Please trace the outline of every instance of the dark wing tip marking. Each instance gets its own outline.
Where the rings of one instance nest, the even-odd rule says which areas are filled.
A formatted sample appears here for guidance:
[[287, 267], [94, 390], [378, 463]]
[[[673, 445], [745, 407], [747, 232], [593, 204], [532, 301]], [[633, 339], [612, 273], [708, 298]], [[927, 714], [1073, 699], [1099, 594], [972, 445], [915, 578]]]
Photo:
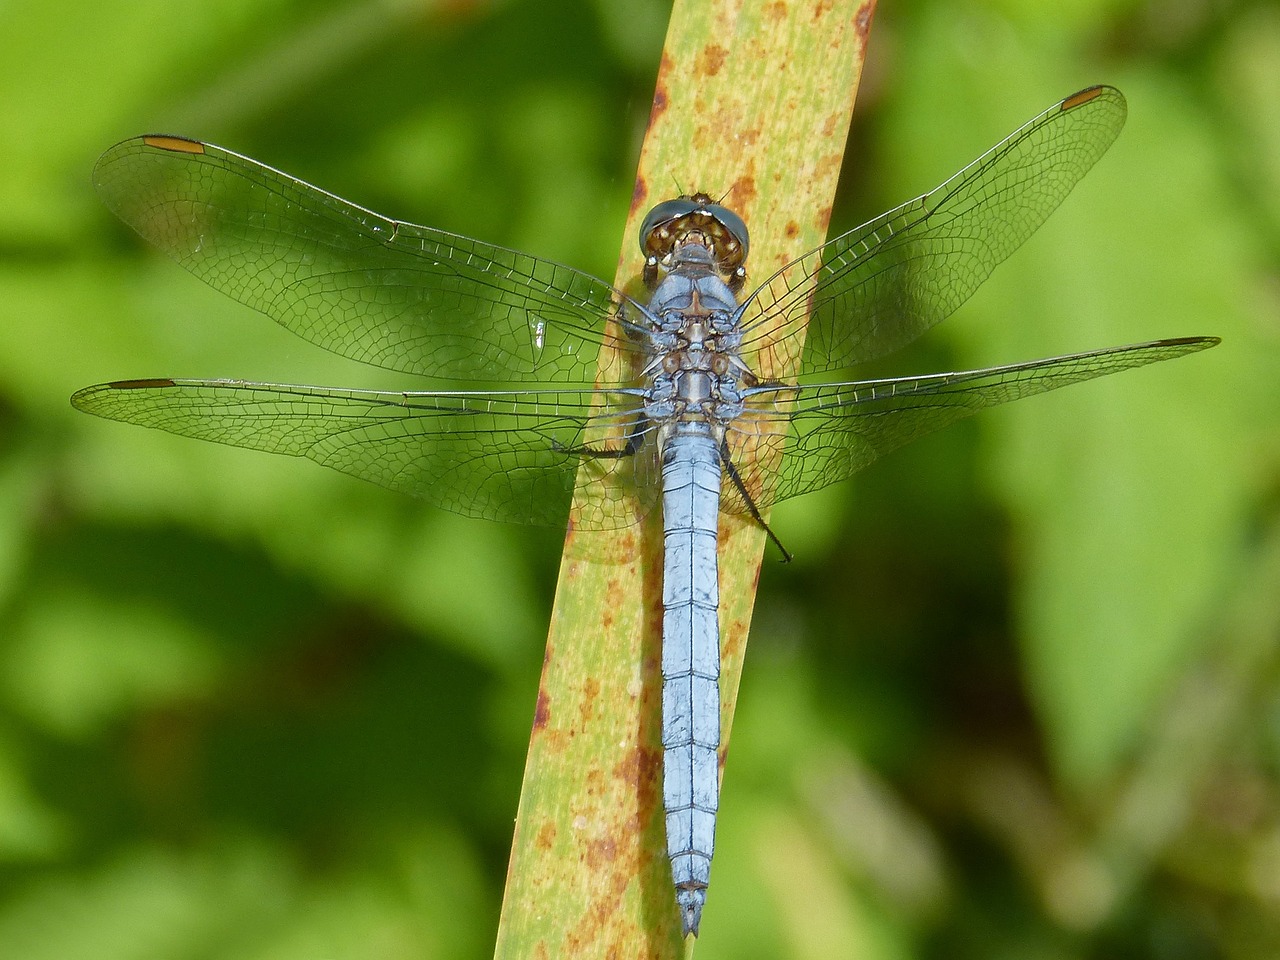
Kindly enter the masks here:
[[171, 135], [148, 135], [141, 138], [142, 142], [148, 146], [166, 151], [193, 154], [204, 154], [206, 145], [198, 141], [183, 137]]
[[1071, 110], [1095, 99], [1110, 88], [1104, 85], [1095, 85], [1077, 92], [1066, 98], [1060, 103], [1060, 110], [1064, 112]]
[[1208, 349], [1221, 344], [1221, 338], [1216, 336], [1191, 336], [1189, 337], [1170, 338], [1159, 341], [1153, 345], [1176, 346], [1189, 346], [1199, 350]]
[[153, 378], [149, 379], [139, 379], [115, 381], [104, 384], [107, 388], [120, 390], [143, 389], [175, 386], [175, 381], [167, 378]]

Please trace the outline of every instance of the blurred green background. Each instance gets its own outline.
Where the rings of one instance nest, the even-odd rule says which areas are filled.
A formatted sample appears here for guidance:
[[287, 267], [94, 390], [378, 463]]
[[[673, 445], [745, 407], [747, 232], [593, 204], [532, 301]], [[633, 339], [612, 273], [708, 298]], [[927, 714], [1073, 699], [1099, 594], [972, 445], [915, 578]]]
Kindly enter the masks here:
[[[73, 6], [23, 0], [0, 6], [0, 958], [4, 960], [367, 960], [490, 955], [563, 532], [514, 528], [453, 517], [317, 467], [78, 416], [66, 400], [79, 385], [132, 376], [223, 376], [376, 387], [380, 374], [329, 356], [207, 288], [137, 240], [96, 202], [88, 172], [105, 146], [137, 132], [176, 132], [220, 142], [379, 211], [548, 256], [611, 278], [669, 9], [660, 1], [363, 2], [106, 0]], [[955, 317], [900, 357], [903, 372], [1001, 363], [1167, 336], [1219, 334], [1215, 351], [1004, 408], [905, 449], [848, 483], [779, 507], [774, 526], [798, 560], [766, 560], [725, 784], [716, 869], [699, 958], [1272, 958], [1280, 954], [1280, 322], [1280, 8], [1269, 2], [884, 3], [878, 11], [833, 228], [846, 228], [931, 187], [1054, 100], [1095, 81], [1120, 85], [1131, 102], [1126, 133], [1060, 211]]]

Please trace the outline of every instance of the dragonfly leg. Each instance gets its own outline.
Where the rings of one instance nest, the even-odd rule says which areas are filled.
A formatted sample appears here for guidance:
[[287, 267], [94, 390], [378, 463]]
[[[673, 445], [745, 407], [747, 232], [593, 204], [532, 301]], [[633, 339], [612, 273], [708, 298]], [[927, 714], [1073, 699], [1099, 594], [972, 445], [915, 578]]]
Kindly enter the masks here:
[[747, 490], [730, 456], [727, 436], [721, 443], [720, 458], [726, 473], [740, 493], [750, 515], [763, 529], [769, 538], [781, 552], [784, 564], [792, 561], [793, 556], [785, 547], [763, 518], [750, 494]]

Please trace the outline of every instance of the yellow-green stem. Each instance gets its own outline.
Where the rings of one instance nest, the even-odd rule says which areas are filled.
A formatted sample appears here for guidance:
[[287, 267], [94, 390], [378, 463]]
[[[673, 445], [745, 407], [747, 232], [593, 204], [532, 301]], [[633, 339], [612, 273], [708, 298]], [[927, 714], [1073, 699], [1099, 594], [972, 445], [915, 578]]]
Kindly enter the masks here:
[[[663, 832], [660, 729], [661, 540], [656, 516], [642, 524], [604, 534], [570, 529], [557, 590], [515, 831], [495, 958], [675, 957], [692, 951], [693, 940], [682, 944]], [[677, 0], [669, 28], [615, 284], [634, 293], [642, 262], [635, 234], [648, 208], [675, 193], [672, 184], [718, 196], [745, 218], [751, 232], [750, 276], [758, 280], [821, 242], [826, 232], [875, 0]], [[721, 527], [722, 770], [764, 546], [763, 530], [749, 522], [724, 516]], [[714, 936], [716, 916], [730, 906], [717, 904], [714, 867], [703, 936]]]

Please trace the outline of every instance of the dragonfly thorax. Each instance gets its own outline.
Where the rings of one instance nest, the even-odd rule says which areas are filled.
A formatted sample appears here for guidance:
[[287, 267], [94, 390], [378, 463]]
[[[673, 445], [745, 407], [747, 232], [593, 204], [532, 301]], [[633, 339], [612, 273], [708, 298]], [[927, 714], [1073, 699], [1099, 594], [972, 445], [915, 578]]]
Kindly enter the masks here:
[[750, 374], [739, 356], [741, 337], [738, 327], [738, 305], [729, 284], [722, 278], [711, 250], [691, 235], [673, 249], [671, 270], [660, 280], [647, 307], [653, 325], [646, 412], [651, 420], [667, 423], [701, 421], [719, 425], [741, 413], [741, 384]]
[[655, 376], [645, 396], [644, 407], [648, 419], [660, 425], [696, 422], [708, 425], [715, 432], [722, 431], [726, 424], [742, 414], [743, 404], [741, 387], [737, 377], [730, 375], [718, 375], [705, 370], [683, 369], [672, 373], [663, 372]]

